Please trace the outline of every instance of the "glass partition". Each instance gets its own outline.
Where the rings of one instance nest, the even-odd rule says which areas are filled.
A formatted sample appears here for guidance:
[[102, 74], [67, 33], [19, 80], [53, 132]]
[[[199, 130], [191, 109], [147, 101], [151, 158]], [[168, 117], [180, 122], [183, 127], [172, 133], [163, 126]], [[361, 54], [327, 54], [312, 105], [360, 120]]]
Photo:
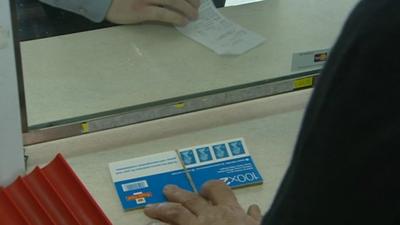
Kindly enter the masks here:
[[[265, 38], [265, 42], [240, 55], [220, 55], [180, 33], [174, 26], [157, 23], [145, 23], [137, 25], [115, 25], [107, 22], [94, 23], [68, 12], [51, 8], [33, 0], [17, 0], [17, 37], [20, 43], [21, 65], [25, 91], [27, 127], [25, 135], [25, 144], [30, 144], [117, 127], [130, 124], [203, 109], [287, 92], [312, 86], [338, 35], [344, 22], [357, 0], [268, 0], [234, 6], [218, 8], [219, 12], [230, 21]], [[226, 5], [236, 5], [229, 1]]]

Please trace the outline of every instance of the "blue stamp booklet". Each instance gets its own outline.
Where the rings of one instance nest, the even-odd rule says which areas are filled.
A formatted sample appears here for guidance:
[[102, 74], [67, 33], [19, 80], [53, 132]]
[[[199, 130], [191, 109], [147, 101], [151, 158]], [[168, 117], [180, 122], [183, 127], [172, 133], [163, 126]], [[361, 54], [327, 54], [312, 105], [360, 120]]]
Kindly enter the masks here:
[[255, 165], [253, 160], [248, 151], [243, 138], [231, 140], [186, 148], [174, 151], [171, 151], [110, 163], [109, 167], [116, 191], [122, 205], [125, 210], [141, 208], [148, 204], [165, 202], [166, 200], [162, 192], [163, 187], [169, 184], [173, 184], [190, 191], [196, 192], [201, 189], [202, 185], [209, 180], [222, 180], [232, 188], [247, 186], [257, 184], [261, 184], [263, 180]]

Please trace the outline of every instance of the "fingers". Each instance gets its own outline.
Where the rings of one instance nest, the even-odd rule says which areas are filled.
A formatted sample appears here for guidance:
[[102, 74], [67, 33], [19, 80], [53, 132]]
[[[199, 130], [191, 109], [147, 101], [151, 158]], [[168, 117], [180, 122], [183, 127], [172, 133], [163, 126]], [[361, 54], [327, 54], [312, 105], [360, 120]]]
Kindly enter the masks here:
[[178, 203], [162, 203], [164, 204], [160, 204], [150, 205], [151, 206], [144, 208], [144, 212], [148, 217], [162, 221], [168, 221], [168, 223], [179, 225], [183, 225], [192, 224], [192, 221], [195, 221], [196, 217], [195, 215], [190, 212], [190, 211], [180, 204]]
[[247, 211], [247, 215], [248, 215], [254, 219], [259, 222], [261, 222], [262, 218], [262, 214], [260, 209], [259, 206], [254, 204], [249, 207]]
[[199, 0], [114, 0], [106, 16], [108, 21], [119, 24], [134, 24], [149, 21], [156, 21], [168, 23], [180, 26], [186, 25], [191, 20], [197, 19], [198, 15], [198, 7], [200, 4]]
[[199, 8], [201, 3], [200, 0], [185, 0], [188, 2], [194, 7], [197, 9]]
[[[192, 5], [192, 3], [184, 0], [148, 0], [149, 3], [154, 5], [161, 6], [181, 14], [188, 18], [188, 19], [193, 20], [197, 19], [198, 15], [198, 11], [196, 6]], [[194, 5], [195, 4], [197, 0], [192, 0]]]
[[203, 198], [195, 193], [184, 190], [174, 185], [169, 185], [164, 188], [164, 193], [168, 200], [172, 202], [180, 203], [181, 204], [194, 214], [199, 215], [202, 210], [209, 206], [208, 202]]
[[174, 11], [170, 10], [169, 9], [156, 6], [149, 6], [141, 12], [143, 21], [157, 21], [174, 24], [175, 25], [182, 26], [186, 25], [189, 21], [186, 17], [181, 14]]
[[226, 205], [237, 206], [239, 205], [235, 196], [231, 188], [221, 181], [210, 181], [203, 185], [201, 192], [199, 193], [215, 205]]

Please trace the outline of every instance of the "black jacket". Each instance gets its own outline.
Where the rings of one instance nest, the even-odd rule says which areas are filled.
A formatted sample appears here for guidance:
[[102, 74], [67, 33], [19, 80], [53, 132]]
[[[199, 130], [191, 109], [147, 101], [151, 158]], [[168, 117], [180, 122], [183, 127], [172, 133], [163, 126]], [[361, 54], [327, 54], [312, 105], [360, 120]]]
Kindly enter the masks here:
[[369, 224], [380, 225], [400, 225], [400, 219], [400, 109], [400, 0], [365, 0], [360, 2], [347, 21], [317, 84], [306, 112], [291, 164], [270, 210], [264, 218], [263, 225], [365, 225]]

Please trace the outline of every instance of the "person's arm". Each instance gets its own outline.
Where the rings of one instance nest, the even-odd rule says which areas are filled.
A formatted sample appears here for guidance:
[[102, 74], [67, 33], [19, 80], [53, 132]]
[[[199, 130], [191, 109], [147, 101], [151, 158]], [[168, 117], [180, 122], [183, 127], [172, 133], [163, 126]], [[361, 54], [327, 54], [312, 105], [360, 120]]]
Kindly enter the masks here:
[[398, 106], [400, 101], [399, 85], [400, 81], [400, 0], [363, 0], [357, 6], [347, 21], [316, 86], [306, 112], [291, 165], [270, 210], [263, 220], [263, 225], [353, 225], [357, 224], [390, 225], [400, 224], [400, 186], [398, 181], [400, 168], [400, 140], [400, 110]]
[[113, 0], [59, 0], [39, 0], [42, 2], [49, 5], [68, 11], [81, 15], [95, 22], [100, 22], [104, 20], [111, 5], [112, 1]]

